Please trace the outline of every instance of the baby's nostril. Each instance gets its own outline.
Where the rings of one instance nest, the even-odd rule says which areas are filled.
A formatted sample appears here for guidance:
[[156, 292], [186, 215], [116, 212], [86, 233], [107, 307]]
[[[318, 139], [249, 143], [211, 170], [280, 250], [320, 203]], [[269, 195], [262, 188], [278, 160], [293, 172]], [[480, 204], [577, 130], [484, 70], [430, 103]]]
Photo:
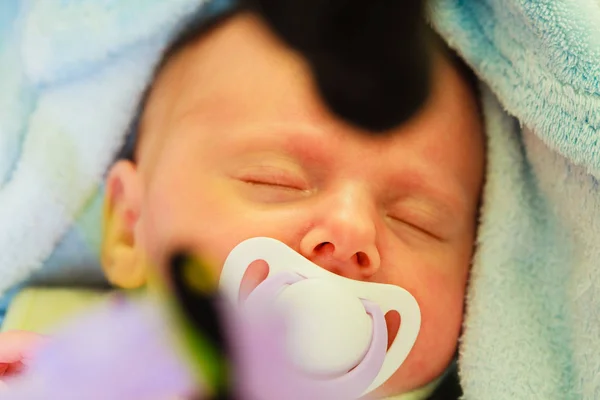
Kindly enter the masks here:
[[327, 246], [331, 245], [332, 248], [334, 246], [329, 242], [323, 242], [319, 244], [314, 248], [315, 253], [316, 252], [320, 252], [324, 250]]
[[355, 256], [356, 258], [357, 264], [361, 267], [366, 267], [370, 266], [370, 261], [366, 253], [362, 252], [357, 252]]

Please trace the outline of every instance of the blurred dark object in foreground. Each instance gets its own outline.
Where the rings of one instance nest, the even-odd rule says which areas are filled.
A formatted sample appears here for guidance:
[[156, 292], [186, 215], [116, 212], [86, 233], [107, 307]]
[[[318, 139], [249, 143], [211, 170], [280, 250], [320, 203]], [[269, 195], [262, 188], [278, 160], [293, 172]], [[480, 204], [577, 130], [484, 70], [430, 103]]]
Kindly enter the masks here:
[[372, 0], [368, 1], [348, 0], [243, 0], [243, 4], [262, 15], [280, 37], [303, 56], [311, 66], [322, 97], [329, 108], [341, 118], [361, 128], [374, 133], [384, 132], [410, 119], [422, 106], [428, 97], [430, 82], [430, 47], [424, 13], [426, 4], [420, 0]]

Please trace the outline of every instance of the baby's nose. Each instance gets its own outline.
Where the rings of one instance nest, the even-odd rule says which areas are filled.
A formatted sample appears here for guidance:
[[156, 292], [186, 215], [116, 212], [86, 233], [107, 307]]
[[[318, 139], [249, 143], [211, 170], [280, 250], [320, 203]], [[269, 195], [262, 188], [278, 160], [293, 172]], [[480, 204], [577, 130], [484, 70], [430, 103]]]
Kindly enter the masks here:
[[376, 242], [377, 236], [377, 224], [378, 212], [374, 200], [365, 187], [360, 185], [349, 184], [340, 187], [332, 196], [323, 201], [321, 210], [311, 222], [310, 228], [305, 234], [300, 243], [300, 251], [302, 255], [321, 267], [339, 275], [356, 280], [365, 280], [371, 277], [380, 267], [380, 256]]
[[361, 280], [369, 278], [380, 268], [380, 257], [375, 242], [375, 229], [351, 229], [347, 227], [342, 231], [336, 233], [335, 227], [324, 224], [314, 228], [306, 234], [301, 243], [301, 254], [321, 267], [339, 275], [352, 279]]

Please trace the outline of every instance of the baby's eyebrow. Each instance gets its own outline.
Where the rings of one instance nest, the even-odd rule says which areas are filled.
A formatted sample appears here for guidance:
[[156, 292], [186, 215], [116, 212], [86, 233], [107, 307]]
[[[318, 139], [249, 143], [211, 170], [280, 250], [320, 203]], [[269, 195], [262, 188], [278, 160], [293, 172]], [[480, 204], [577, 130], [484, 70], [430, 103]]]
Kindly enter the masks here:
[[276, 150], [285, 152], [304, 161], [321, 162], [326, 162], [328, 157], [320, 139], [324, 136], [320, 131], [321, 128], [308, 125], [299, 125], [273, 124], [275, 125], [247, 126], [233, 136], [229, 144], [234, 151], [247, 152], [255, 151]]

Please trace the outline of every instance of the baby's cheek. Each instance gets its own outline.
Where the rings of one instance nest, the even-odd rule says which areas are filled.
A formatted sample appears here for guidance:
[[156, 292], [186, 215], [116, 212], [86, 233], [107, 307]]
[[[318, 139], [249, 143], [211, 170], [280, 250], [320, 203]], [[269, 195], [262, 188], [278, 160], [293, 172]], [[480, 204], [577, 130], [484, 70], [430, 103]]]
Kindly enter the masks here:
[[414, 280], [412, 284], [406, 283], [403, 287], [413, 295], [419, 304], [421, 315], [421, 327], [414, 346], [406, 360], [399, 370], [392, 376], [383, 389], [387, 395], [398, 394], [417, 389], [431, 382], [442, 374], [451, 361], [455, 353], [462, 321], [464, 286], [460, 279], [450, 279], [446, 276], [432, 272], [426, 273], [427, 268], [420, 271], [419, 280]]
[[422, 320], [420, 333], [418, 337], [414, 352], [426, 359], [431, 359], [437, 356], [444, 358], [454, 352], [460, 330], [462, 319], [463, 298], [462, 293], [458, 288], [453, 288], [441, 287], [438, 290], [416, 295], [421, 309]]

